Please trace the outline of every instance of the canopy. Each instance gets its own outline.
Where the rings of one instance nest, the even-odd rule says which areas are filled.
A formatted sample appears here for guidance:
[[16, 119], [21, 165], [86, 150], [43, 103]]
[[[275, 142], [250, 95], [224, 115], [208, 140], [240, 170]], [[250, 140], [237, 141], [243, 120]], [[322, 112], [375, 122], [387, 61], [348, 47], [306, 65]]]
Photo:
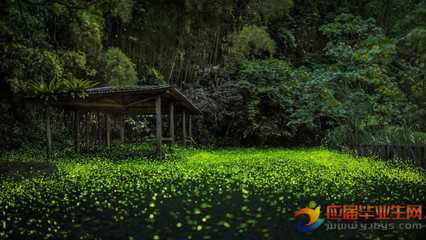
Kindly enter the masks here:
[[48, 105], [52, 106], [65, 108], [71, 110], [94, 111], [115, 113], [127, 115], [132, 114], [156, 114], [156, 105], [155, 101], [156, 97], [161, 96], [161, 109], [164, 114], [168, 112], [170, 103], [174, 103], [174, 110], [176, 114], [182, 113], [184, 111], [189, 114], [200, 114], [200, 110], [195, 107], [181, 92], [173, 87], [161, 85], [134, 85], [136, 86], [116, 87], [106, 87], [92, 88], [87, 90], [88, 96], [84, 98], [74, 98], [70, 96], [61, 97], [57, 100], [49, 101]]

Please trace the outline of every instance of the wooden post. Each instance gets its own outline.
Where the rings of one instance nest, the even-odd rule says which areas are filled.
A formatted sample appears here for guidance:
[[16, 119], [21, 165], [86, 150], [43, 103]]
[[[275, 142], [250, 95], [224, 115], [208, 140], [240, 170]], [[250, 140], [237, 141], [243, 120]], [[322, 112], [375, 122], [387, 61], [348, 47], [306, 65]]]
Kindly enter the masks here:
[[162, 137], [161, 118], [161, 96], [157, 96], [155, 100], [156, 108], [156, 131], [157, 149], [157, 154], [161, 155], [163, 154], [162, 143]]
[[186, 131], [186, 114], [184, 110], [182, 113], [182, 122], [183, 138], [183, 143], [186, 148], [187, 145], [187, 141], [186, 143], [187, 138]]
[[120, 142], [123, 143], [124, 143], [124, 115], [121, 115], [120, 118]]
[[74, 133], [75, 137], [74, 138], [75, 152], [78, 154], [80, 151], [79, 145], [80, 139], [80, 133], [79, 135], [80, 129], [80, 111], [75, 111], [74, 114], [75, 114], [74, 121], [74, 128], [75, 132]]
[[102, 132], [101, 123], [101, 119], [100, 112], [98, 112], [97, 115], [98, 122], [98, 126], [99, 142], [99, 146], [101, 146], [102, 138]]
[[174, 126], [174, 104], [172, 103], [170, 103], [170, 107], [169, 120], [170, 121], [169, 124], [169, 129], [171, 141], [171, 145], [173, 148], [175, 139]]
[[89, 149], [89, 112], [86, 112], [85, 115], [85, 130], [86, 128], [85, 137], [85, 143], [86, 151], [90, 150]]
[[190, 113], [189, 117], [188, 121], [189, 119], [188, 127], [189, 133], [190, 145], [193, 146], [192, 135], [192, 116]]
[[110, 148], [111, 144], [110, 128], [109, 114], [107, 113], [105, 113], [105, 117], [106, 131], [106, 137], [107, 147]]
[[46, 105], [46, 113], [45, 111], [46, 119], [46, 128], [47, 146], [47, 157], [50, 158], [52, 153], [52, 144], [51, 135], [50, 118], [50, 106], [48, 105]]

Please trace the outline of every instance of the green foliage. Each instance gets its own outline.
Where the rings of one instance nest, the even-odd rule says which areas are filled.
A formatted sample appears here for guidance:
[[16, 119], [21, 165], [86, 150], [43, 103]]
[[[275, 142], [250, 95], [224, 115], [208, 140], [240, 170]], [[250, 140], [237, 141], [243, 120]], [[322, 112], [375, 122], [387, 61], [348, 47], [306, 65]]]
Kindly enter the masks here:
[[76, 47], [79, 51], [85, 52], [93, 56], [98, 56], [102, 49], [102, 41], [101, 43], [102, 31], [103, 19], [99, 16], [96, 15], [89, 12], [81, 12], [81, 14], [79, 15], [76, 23], [72, 25], [72, 28], [74, 43]]
[[363, 44], [366, 37], [374, 37], [379, 34], [383, 34], [384, 33], [383, 29], [377, 26], [375, 20], [371, 18], [367, 20], [363, 20], [360, 16], [356, 16], [356, 17], [351, 14], [341, 14], [334, 19], [334, 22], [321, 26], [320, 30], [335, 43], [337, 42], [344, 41], [344, 43], [351, 45]]
[[72, 78], [93, 79], [97, 76], [97, 71], [93, 68], [95, 67], [88, 62], [88, 58], [90, 60], [92, 59], [86, 53], [73, 51], [68, 51], [64, 52], [61, 52], [60, 58], [61, 58], [63, 62], [62, 66], [64, 69], [64, 78]]
[[[45, 145], [45, 135], [43, 133], [45, 129], [45, 124], [42, 115], [42, 108], [33, 104], [23, 103], [23, 101], [10, 103], [10, 101], [2, 100], [0, 105], [2, 112], [2, 116], [0, 119], [0, 134], [2, 137], [0, 140], [0, 156], [12, 149], [16, 149], [24, 146], [30, 146], [34, 148], [40, 147], [41, 150]], [[55, 126], [52, 130], [56, 131], [60, 129], [60, 128]], [[60, 135], [65, 136], [62, 131]]]
[[87, 96], [88, 96], [86, 90], [97, 85], [97, 83], [93, 83], [92, 81], [88, 80], [79, 79], [75, 78], [70, 78], [72, 79], [64, 79], [64, 80], [63, 84], [65, 88], [65, 92], [69, 94], [74, 98], [76, 97], [83, 98]]
[[355, 17], [349, 14], [342, 14], [336, 18], [334, 22], [323, 26], [319, 29], [330, 39], [325, 48], [326, 55], [331, 58], [333, 64], [313, 71], [308, 80], [300, 83], [299, 90], [301, 95], [302, 103], [292, 115], [293, 121], [288, 124], [307, 124], [315, 127], [315, 120], [325, 119], [331, 128], [326, 137], [327, 144], [350, 145], [357, 143], [362, 143], [362, 135], [369, 133], [375, 133], [389, 125], [396, 124], [406, 120], [409, 116], [409, 112], [417, 107], [405, 96], [398, 78], [390, 74], [386, 66], [392, 63], [396, 55], [396, 40], [385, 36], [383, 29], [377, 27], [373, 19], [363, 20], [359, 17]]
[[237, 81], [239, 90], [242, 96], [242, 100], [240, 104], [240, 108], [237, 112], [236, 116], [238, 116], [240, 126], [235, 127], [242, 130], [243, 138], [254, 137], [258, 141], [265, 142], [269, 138], [286, 136], [287, 137], [292, 135], [291, 130], [285, 127], [282, 123], [288, 121], [293, 101], [292, 95], [295, 84], [295, 80], [291, 75], [293, 70], [289, 63], [278, 60], [269, 60], [265, 61], [244, 61], [235, 74], [229, 75]]
[[230, 36], [231, 45], [229, 48], [228, 52], [232, 61], [240, 61], [244, 59], [263, 58], [268, 58], [274, 53], [276, 45], [274, 41], [271, 38], [265, 27], [260, 27], [251, 25], [253, 26], [244, 26], [242, 30], [236, 34]]
[[415, 8], [418, 3], [423, 1], [421, 0], [409, 1], [387, 0], [372, 0], [368, 1], [365, 1], [362, 11], [364, 12], [363, 16], [367, 17], [371, 17], [375, 19], [380, 27], [386, 30], [386, 32], [390, 32], [395, 24], [414, 8]]
[[[4, 27], [4, 34], [0, 35], [1, 43], [1, 67], [5, 73], [4, 77], [14, 92], [28, 92], [29, 82], [38, 81], [41, 77], [45, 79], [62, 78], [71, 79], [75, 78], [96, 81], [103, 80], [104, 75], [96, 75], [97, 71], [106, 68], [107, 61], [104, 57], [103, 50], [103, 40], [106, 22], [116, 18], [126, 22], [130, 20], [132, 1], [128, 0], [116, 0], [105, 3], [96, 2], [72, 1], [49, 3], [36, 3], [24, 1], [11, 1], [8, 6], [7, 17], [0, 19], [0, 25]], [[112, 63], [108, 65], [114, 73], [108, 72], [107, 76], [112, 76], [114, 85], [125, 85], [126, 83], [116, 83], [123, 78], [132, 83], [137, 81], [134, 65], [125, 55], [115, 48], [110, 48], [107, 52], [105, 57], [111, 59]], [[128, 70], [128, 74], [123, 73]]]
[[186, 92], [202, 111], [204, 123], [201, 132], [205, 131], [207, 126], [211, 134], [217, 138], [224, 136], [230, 143], [239, 144], [273, 144], [281, 140], [288, 138], [293, 135], [294, 129], [285, 125], [291, 115], [294, 98], [294, 91], [298, 77], [289, 63], [279, 60], [272, 59], [252, 61], [243, 60], [240, 64], [232, 65], [216, 74], [220, 77], [212, 80], [204, 76], [199, 83]]
[[[211, 145], [219, 142], [216, 140], [219, 139], [221, 145], [230, 143], [229, 136], [231, 135], [234, 141], [236, 139], [234, 129], [234, 120], [237, 116], [237, 110], [242, 98], [236, 82], [217, 73], [217, 69], [209, 69], [209, 72], [204, 72], [202, 76], [198, 77], [196, 82], [186, 87], [184, 93], [203, 113], [202, 118], [196, 118], [193, 125], [197, 135], [204, 136], [200, 139], [203, 145]], [[236, 143], [241, 143], [241, 138], [238, 142]]]
[[[265, 27], [269, 20], [287, 11], [292, 5], [290, 0], [276, 0], [260, 1], [256, 0], [240, 1], [214, 0], [187, 0], [165, 1], [147, 0], [149, 1], [134, 1], [132, 20], [125, 27], [111, 33], [109, 39], [119, 42], [122, 49], [137, 65], [138, 72], [141, 77], [148, 67], [157, 69], [161, 75], [165, 76], [165, 80], [168, 84], [180, 86], [188, 83], [192, 83], [197, 71], [224, 63], [229, 55], [228, 50], [232, 42], [229, 36], [237, 36], [245, 26], [256, 26], [262, 35], [266, 35], [261, 29]], [[268, 48], [264, 53], [260, 52], [263, 58], [269, 57], [271, 48], [268, 42]], [[255, 43], [262, 48], [261, 43]]]
[[267, 1], [251, 1], [248, 3], [247, 10], [247, 15], [251, 16], [252, 20], [248, 20], [251, 22], [255, 22], [266, 23], [270, 20], [278, 15], [279, 15], [291, 8], [293, 4], [293, 0], [269, 0]]
[[47, 101], [54, 99], [52, 100], [57, 100], [58, 95], [59, 95], [65, 92], [64, 85], [61, 79], [55, 78], [54, 78], [48, 83], [45, 82], [43, 77], [41, 77], [40, 81], [36, 82], [36, 81], [32, 82], [31, 85], [36, 95], [40, 96], [40, 98], [47, 102]]
[[411, 13], [396, 23], [395, 30], [398, 34], [398, 42], [396, 45], [397, 56], [392, 63], [391, 66], [401, 79], [400, 84], [407, 96], [417, 107], [413, 118], [421, 119], [425, 119], [426, 115], [426, 97], [424, 89], [426, 84], [426, 31], [426, 1], [422, 0], [418, 5]]
[[86, 90], [96, 85], [92, 81], [88, 80], [79, 79], [73, 78], [70, 79], [54, 78], [47, 84], [42, 76], [39, 81], [34, 81], [30, 83], [30, 90], [34, 91], [35, 95], [39, 97], [46, 102], [50, 100], [57, 100], [58, 96], [63, 95], [70, 94], [73, 98], [77, 97], [82, 98], [88, 96]]
[[[35, 94], [45, 101], [50, 101], [60, 95], [70, 94], [74, 97], [82, 97], [87, 96], [85, 90], [104, 79], [101, 70], [106, 69], [106, 65], [102, 60], [104, 45], [111, 46], [110, 42], [105, 39], [113, 23], [129, 21], [133, 2], [128, 0], [100, 1], [83, 1], [77, 0], [55, 1], [22, 1], [9, 0], [1, 2], [0, 27], [0, 83], [1, 95], [0, 116], [1, 135], [6, 137], [0, 143], [0, 149], [44, 142], [43, 131], [42, 118], [33, 111], [41, 111], [33, 105], [23, 103], [24, 96]], [[136, 74], [129, 69], [122, 69], [121, 72], [129, 70], [131, 81]], [[121, 60], [121, 66], [130, 65]], [[56, 136], [65, 136], [63, 131]], [[53, 115], [60, 114], [54, 109]], [[57, 126], [51, 130], [62, 129]], [[61, 137], [53, 141], [61, 141]], [[118, 69], [110, 66], [114, 70]]]
[[[0, 3], [0, 89], [8, 96], [13, 92], [14, 99], [35, 91], [44, 100], [55, 98], [63, 90], [74, 96], [85, 96], [84, 89], [93, 83], [117, 86], [136, 84], [167, 84], [186, 88], [204, 111], [204, 119], [194, 119], [197, 128], [209, 142], [255, 143], [280, 142], [284, 139], [300, 142], [296, 138], [314, 142], [325, 135], [335, 143], [347, 144], [365, 141], [372, 138], [387, 141], [382, 132], [393, 126], [405, 127], [403, 122], [409, 122], [413, 132], [424, 133], [426, 114], [424, 87], [425, 83], [425, 1], [374, 0], [370, 1], [334, 1], [316, 0], [298, 1], [293, 4], [291, 0], [253, 0], [237, 1], [215, 0], [138, 1], [126, 0], [96, 1], [69, 0], [59, 1], [24, 1], [8, 0]], [[3, 97], [2, 112], [8, 112], [10, 97]], [[265, 60], [272, 57], [285, 61], [286, 64]], [[30, 121], [23, 120], [20, 126], [28, 125]]]
[[110, 1], [111, 6], [108, 8], [112, 9], [112, 15], [114, 16], [118, 16], [121, 20], [124, 23], [128, 23], [132, 18], [132, 9], [134, 2], [133, 0], [118, 0], [116, 1]]
[[368, 144], [382, 144], [380, 145], [389, 144], [396, 144], [419, 145], [426, 145], [426, 135], [423, 131], [422, 133], [419, 125], [411, 125], [405, 122], [400, 125], [391, 125], [377, 131], [373, 133], [371, 132], [365, 132], [361, 133], [358, 137], [358, 142]]
[[[112, 149], [109, 155], [90, 155], [75, 157], [64, 156], [51, 160], [59, 167], [59, 173], [46, 177], [8, 181], [2, 178], [0, 201], [0, 237], [10, 239], [77, 239], [81, 238], [118, 239], [134, 237], [134, 239], [151, 239], [173, 237], [180, 239], [261, 239], [265, 238], [278, 239], [284, 236], [293, 239], [304, 239], [296, 229], [299, 220], [293, 218], [296, 211], [315, 203], [321, 207], [321, 217], [325, 217], [325, 206], [351, 204], [367, 205], [421, 204], [426, 193], [426, 178], [425, 171], [400, 162], [385, 162], [367, 158], [358, 158], [321, 149], [298, 149], [294, 150], [276, 149], [206, 149], [200, 150], [176, 149], [176, 155], [167, 155], [164, 161], [138, 155], [125, 155], [132, 151], [146, 151], [146, 145], [122, 145]], [[348, 231], [339, 232], [344, 239], [387, 238], [421, 239], [421, 231], [367, 231], [358, 232]], [[45, 162], [37, 157], [38, 153], [28, 150], [25, 154], [11, 153], [3, 158], [10, 160]], [[324, 239], [336, 239], [336, 232], [327, 230], [324, 225], [312, 232]]]
[[30, 48], [20, 44], [12, 44], [5, 47], [5, 54], [10, 57], [3, 62], [2, 61], [2, 66], [7, 72], [5, 77], [14, 93], [27, 91], [31, 81], [37, 81], [41, 78], [51, 79], [61, 77], [63, 73], [63, 69], [61, 61], [56, 53], [48, 50], [43, 50], [41, 51], [35, 48]]
[[165, 80], [164, 81], [164, 77], [157, 69], [153, 68], [148, 68], [146, 75], [145, 74], [142, 78], [142, 82], [148, 84], [162, 85], [166, 85], [167, 84]]
[[137, 73], [135, 70], [135, 64], [118, 48], [114, 47], [110, 47], [102, 56], [102, 62], [104, 63], [102, 69], [102, 76], [104, 84], [111, 86], [120, 86], [133, 85], [137, 84], [139, 80], [138, 81]]

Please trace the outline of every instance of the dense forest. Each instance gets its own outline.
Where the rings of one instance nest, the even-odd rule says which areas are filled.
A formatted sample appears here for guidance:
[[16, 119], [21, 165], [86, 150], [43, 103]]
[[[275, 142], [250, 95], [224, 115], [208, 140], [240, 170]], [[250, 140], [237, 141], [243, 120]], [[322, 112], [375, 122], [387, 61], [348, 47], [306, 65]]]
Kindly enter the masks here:
[[[157, 84], [166, 84], [180, 88], [204, 113], [195, 119], [194, 130], [200, 144], [239, 145], [312, 145], [323, 144], [329, 147], [365, 143], [425, 144], [425, 121], [426, 1], [366, 0], [349, 1], [299, 0], [234, 0], [110, 0], [106, 1], [62, 0], [8, 0], [0, 2], [0, 112], [1, 149], [9, 149], [37, 143], [44, 145], [43, 106], [26, 100], [35, 96], [43, 101], [67, 94], [84, 98], [86, 89], [92, 86], [115, 86]], [[54, 141], [66, 141], [71, 133], [66, 123], [69, 113], [54, 108]], [[135, 131], [145, 131], [146, 120], [129, 116], [126, 122]]]
[[319, 239], [323, 240], [348, 239], [425, 239], [426, 167], [426, 0], [41, 0], [0, 0], [0, 239], [116, 239], [120, 240], [199, 239]]

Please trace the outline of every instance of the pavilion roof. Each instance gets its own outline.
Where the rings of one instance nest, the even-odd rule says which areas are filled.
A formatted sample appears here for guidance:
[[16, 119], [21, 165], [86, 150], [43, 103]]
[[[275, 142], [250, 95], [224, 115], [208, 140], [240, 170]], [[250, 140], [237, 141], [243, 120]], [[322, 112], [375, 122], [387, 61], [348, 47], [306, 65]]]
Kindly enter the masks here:
[[49, 101], [49, 105], [58, 107], [62, 107], [66, 109], [99, 112], [108, 112], [120, 114], [155, 114], [155, 98], [161, 95], [161, 103], [162, 113], [167, 114], [169, 110], [170, 103], [174, 104], [175, 113], [180, 113], [184, 111], [190, 114], [200, 114], [200, 110], [196, 106], [192, 104], [188, 98], [183, 95], [180, 91], [173, 87], [165, 85], [131, 85], [133, 86], [117, 87], [103, 87], [91, 88], [87, 90], [88, 96], [84, 98], [73, 98], [70, 96], [61, 97], [56, 100]]

